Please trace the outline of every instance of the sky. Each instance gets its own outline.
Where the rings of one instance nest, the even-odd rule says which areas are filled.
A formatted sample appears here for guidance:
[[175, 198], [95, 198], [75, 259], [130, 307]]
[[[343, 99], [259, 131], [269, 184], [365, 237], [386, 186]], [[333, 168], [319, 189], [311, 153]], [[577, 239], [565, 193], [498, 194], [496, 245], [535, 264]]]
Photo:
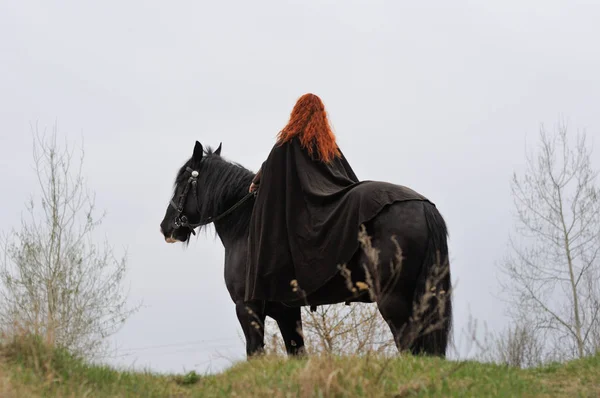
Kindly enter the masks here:
[[510, 180], [513, 172], [524, 169], [526, 149], [535, 147], [541, 123], [551, 129], [561, 120], [567, 121], [570, 131], [585, 130], [593, 143], [600, 137], [600, 53], [598, 49], [600, 2], [591, 1], [338, 1], [322, 0], [282, 1], [105, 1], [101, 2], [0, 0], [0, 174], [4, 188], [0, 200], [0, 228], [4, 233], [19, 225], [26, 199], [37, 190], [33, 169], [31, 125], [49, 129], [57, 122], [59, 134], [77, 143], [83, 136], [86, 154], [83, 170], [100, 209], [108, 211], [100, 230], [120, 254], [128, 252], [130, 301], [144, 305], [111, 340], [118, 348], [110, 364], [148, 368], [159, 372], [216, 371], [245, 358], [245, 348], [234, 307], [223, 281], [223, 247], [212, 230], [193, 239], [189, 247], [166, 244], [158, 231], [178, 168], [191, 155], [195, 141], [215, 147], [223, 142], [222, 156], [256, 171], [269, 152], [279, 131], [286, 123], [297, 97], [311, 91], [323, 99], [342, 150], [360, 179], [382, 180], [409, 186], [434, 201], [447, 222], [454, 284], [455, 340], [468, 326], [469, 318], [498, 331], [507, 325], [504, 303], [499, 299], [498, 264], [506, 253], [509, 235], [514, 225]]

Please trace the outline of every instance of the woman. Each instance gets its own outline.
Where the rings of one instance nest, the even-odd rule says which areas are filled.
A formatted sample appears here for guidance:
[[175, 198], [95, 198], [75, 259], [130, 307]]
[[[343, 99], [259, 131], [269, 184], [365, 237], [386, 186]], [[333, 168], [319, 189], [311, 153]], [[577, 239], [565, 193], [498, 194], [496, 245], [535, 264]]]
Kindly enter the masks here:
[[[329, 163], [337, 157], [343, 159], [352, 175], [355, 178], [353, 171], [350, 168], [337, 145], [335, 136], [332, 131], [328, 121], [328, 117], [322, 100], [314, 94], [308, 93], [299, 98], [293, 109], [288, 124], [277, 136], [278, 139], [275, 145], [279, 146], [289, 142], [295, 138], [299, 139], [302, 146], [308, 153], [311, 156], [322, 162]], [[260, 168], [252, 182], [249, 191], [254, 192], [258, 187], [262, 173], [262, 167]]]
[[337, 264], [349, 259], [356, 248], [356, 237], [358, 225], [348, 193], [358, 183], [358, 179], [339, 148], [330, 126], [324, 104], [318, 96], [308, 93], [299, 98], [291, 113], [289, 122], [278, 135], [276, 143], [250, 185], [250, 193], [258, 190], [250, 223], [249, 248], [246, 281], [246, 300], [284, 301], [298, 299], [298, 290], [289, 284], [296, 279], [302, 292], [309, 294], [320, 287], [338, 272]]

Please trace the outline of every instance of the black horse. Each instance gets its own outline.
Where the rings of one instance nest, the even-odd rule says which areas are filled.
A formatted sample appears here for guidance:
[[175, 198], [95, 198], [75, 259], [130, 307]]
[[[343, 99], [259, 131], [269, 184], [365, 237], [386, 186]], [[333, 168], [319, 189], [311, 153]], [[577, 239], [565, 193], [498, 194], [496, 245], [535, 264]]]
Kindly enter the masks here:
[[249, 357], [264, 350], [263, 324], [266, 316], [273, 318], [278, 324], [289, 356], [304, 353], [304, 341], [302, 336], [301, 307], [349, 302], [376, 302], [380, 313], [388, 324], [400, 351], [407, 349], [414, 354], [425, 354], [445, 357], [448, 343], [452, 317], [451, 284], [448, 259], [447, 232], [444, 220], [433, 204], [427, 201], [394, 202], [364, 226], [363, 245], [337, 275], [316, 291], [293, 302], [244, 302], [248, 235], [254, 197], [248, 189], [255, 174], [241, 166], [230, 162], [221, 157], [221, 144], [216, 150], [206, 149], [197, 141], [192, 156], [177, 173], [172, 200], [160, 225], [162, 234], [168, 243], [181, 242], [188, 244], [194, 229], [213, 223], [225, 249], [224, 275], [227, 288], [236, 307], [236, 312], [246, 339], [246, 352]]

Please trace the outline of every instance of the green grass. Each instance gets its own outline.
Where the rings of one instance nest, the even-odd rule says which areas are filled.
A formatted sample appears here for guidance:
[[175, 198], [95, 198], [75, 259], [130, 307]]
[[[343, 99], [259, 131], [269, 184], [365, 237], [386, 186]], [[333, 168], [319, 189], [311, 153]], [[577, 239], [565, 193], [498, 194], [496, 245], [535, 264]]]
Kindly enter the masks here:
[[123, 372], [101, 366], [92, 366], [59, 350], [48, 350], [38, 340], [30, 340], [2, 345], [0, 349], [0, 397], [8, 397], [147, 397], [393, 397], [426, 396], [486, 397], [493, 396], [538, 396], [555, 397], [600, 396], [600, 355], [563, 364], [555, 364], [541, 368], [523, 370], [501, 366], [468, 361], [460, 362], [405, 356], [388, 359], [369, 357], [312, 357], [299, 360], [290, 360], [279, 357], [264, 358], [236, 364], [221, 374], [204, 376], [191, 372], [185, 375], [158, 375], [140, 372]]

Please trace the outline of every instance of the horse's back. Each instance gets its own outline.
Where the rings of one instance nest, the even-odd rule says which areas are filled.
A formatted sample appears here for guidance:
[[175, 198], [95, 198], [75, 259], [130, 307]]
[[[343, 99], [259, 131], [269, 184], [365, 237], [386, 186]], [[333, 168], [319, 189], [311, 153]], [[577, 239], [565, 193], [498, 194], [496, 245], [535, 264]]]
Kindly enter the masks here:
[[417, 201], [425, 201], [430, 202], [428, 198], [411, 188], [403, 185], [383, 181], [367, 180], [366, 181], [362, 181], [353, 187], [349, 194], [359, 196], [361, 201], [368, 200], [372, 200], [388, 204], [400, 202]]

